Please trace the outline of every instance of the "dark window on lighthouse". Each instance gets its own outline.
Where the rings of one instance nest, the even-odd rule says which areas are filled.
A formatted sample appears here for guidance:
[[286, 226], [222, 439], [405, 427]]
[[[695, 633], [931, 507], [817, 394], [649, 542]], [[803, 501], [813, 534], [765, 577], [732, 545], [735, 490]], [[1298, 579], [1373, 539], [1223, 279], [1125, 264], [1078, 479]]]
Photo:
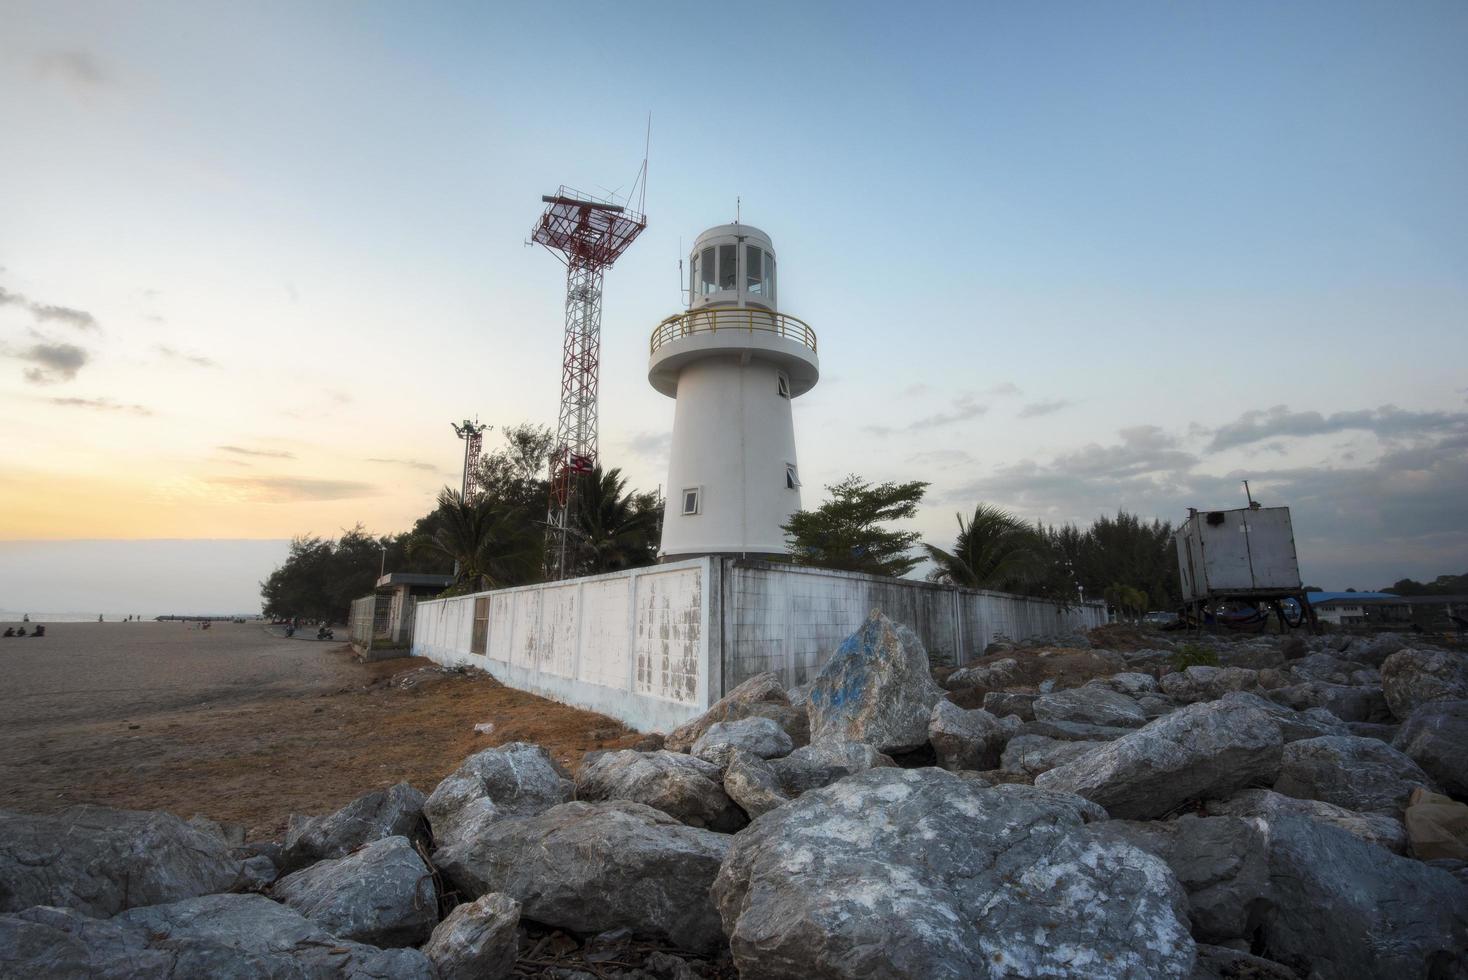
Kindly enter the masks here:
[[682, 500], [682, 514], [686, 516], [697, 515], [699, 512], [700, 492], [698, 488], [688, 488], [683, 491]]
[[790, 398], [790, 383], [787, 375], [782, 372], [777, 372], [777, 394], [781, 397], [786, 398]]
[[787, 489], [797, 489], [801, 486], [795, 464], [787, 463], [785, 469], [785, 477]]

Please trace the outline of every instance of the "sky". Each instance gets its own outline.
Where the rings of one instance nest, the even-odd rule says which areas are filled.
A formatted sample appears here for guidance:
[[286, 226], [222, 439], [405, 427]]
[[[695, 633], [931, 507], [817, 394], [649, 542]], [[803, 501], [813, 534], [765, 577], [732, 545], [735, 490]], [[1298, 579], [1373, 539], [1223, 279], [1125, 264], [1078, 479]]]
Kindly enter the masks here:
[[[405, 530], [458, 475], [461, 448], [449, 422], [475, 416], [492, 426], [554, 422], [559, 388], [564, 270], [550, 254], [524, 244], [545, 195], [561, 184], [602, 195], [630, 190], [651, 116], [647, 230], [605, 278], [600, 454], [645, 489], [664, 482], [673, 403], [646, 384], [646, 341], [655, 323], [681, 308], [678, 259], [701, 230], [740, 216], [772, 237], [781, 263], [780, 305], [820, 335], [821, 383], [794, 405], [806, 507], [845, 475], [932, 482], [914, 529], [947, 547], [963, 513], [982, 500], [1044, 522], [1086, 521], [1121, 508], [1176, 522], [1190, 508], [1242, 506], [1244, 478], [1260, 501], [1291, 506], [1303, 573], [1309, 585], [1365, 588], [1468, 569], [1468, 35], [1464, 3], [773, 4], [0, 2], [0, 532], [0, 607], [121, 609], [132, 596], [104, 580], [81, 587], [31, 572], [49, 561], [107, 562], [126, 576], [129, 539], [180, 605], [246, 611], [292, 534]], [[198, 575], [228, 557], [233, 579]], [[229, 552], [221, 540], [265, 542]]]

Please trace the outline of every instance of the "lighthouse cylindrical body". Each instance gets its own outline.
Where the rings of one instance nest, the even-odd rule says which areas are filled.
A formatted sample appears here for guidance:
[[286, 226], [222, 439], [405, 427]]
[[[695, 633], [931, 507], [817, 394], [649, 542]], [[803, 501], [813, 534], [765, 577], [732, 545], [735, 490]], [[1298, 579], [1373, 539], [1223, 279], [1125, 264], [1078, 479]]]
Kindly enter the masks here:
[[819, 376], [815, 334], [803, 321], [777, 312], [774, 254], [769, 237], [755, 228], [738, 224], [713, 227], [696, 240], [691, 258], [690, 310], [662, 322], [654, 332], [650, 349], [649, 382], [676, 401], [660, 557], [669, 561], [701, 555], [774, 556], [785, 553], [784, 525], [801, 506], [801, 482], [795, 446], [792, 400], [812, 388]]

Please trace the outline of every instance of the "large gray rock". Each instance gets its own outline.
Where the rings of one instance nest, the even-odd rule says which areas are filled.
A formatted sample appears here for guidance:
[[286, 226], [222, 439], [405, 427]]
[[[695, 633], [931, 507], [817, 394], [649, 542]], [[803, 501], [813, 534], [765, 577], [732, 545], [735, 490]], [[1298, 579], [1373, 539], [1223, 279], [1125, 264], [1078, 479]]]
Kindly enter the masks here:
[[334, 937], [298, 913], [255, 893], [204, 896], [171, 903], [134, 908], [109, 919], [96, 919], [71, 909], [33, 907], [13, 915], [0, 915], [0, 976], [57, 980], [125, 980], [163, 978], [167, 980], [253, 980], [260, 977], [367, 980], [433, 980], [435, 973], [429, 959], [415, 949], [383, 950]]
[[797, 745], [805, 744], [809, 737], [806, 708], [793, 706], [779, 676], [771, 671], [747, 679], [698, 717], [677, 728], [667, 736], [663, 747], [671, 751], [688, 752], [713, 724], [750, 717], [765, 717], [774, 720], [784, 728]]
[[433, 964], [440, 980], [501, 980], [511, 975], [519, 950], [518, 926], [521, 905], [509, 895], [490, 893], [474, 901], [457, 905], [434, 930], [423, 952]]
[[1104, 741], [1115, 740], [1131, 733], [1137, 729], [1092, 724], [1083, 722], [1044, 720], [1038, 720], [1022, 723], [1019, 734], [1037, 735], [1058, 740], [1085, 741]]
[[1114, 818], [1145, 819], [1158, 817], [1191, 800], [1223, 797], [1247, 786], [1272, 782], [1278, 773], [1282, 743], [1280, 728], [1271, 715], [1250, 705], [1218, 701], [1188, 705], [1071, 762], [1036, 776], [1035, 785], [1075, 793], [1102, 805]]
[[740, 750], [765, 759], [776, 758], [789, 754], [794, 748], [793, 741], [787, 732], [773, 719], [757, 716], [751, 716], [742, 719], [713, 723], [691, 748], [691, 755], [724, 768], [735, 750]]
[[1406, 854], [1408, 839], [1403, 821], [1384, 814], [1359, 812], [1322, 801], [1294, 798], [1268, 789], [1257, 788], [1244, 790], [1225, 800], [1208, 802], [1206, 810], [1209, 814], [1272, 819], [1283, 815], [1303, 816], [1338, 827], [1369, 843], [1375, 844], [1397, 854]]
[[1460, 977], [1468, 968], [1468, 887], [1447, 873], [1365, 842], [1339, 828], [1304, 817], [1283, 815], [1268, 820], [1272, 900], [1265, 910], [1258, 935], [1265, 957], [1294, 967], [1301, 975], [1330, 980], [1350, 978]]
[[1283, 739], [1286, 743], [1326, 735], [1345, 735], [1350, 733], [1346, 723], [1324, 708], [1311, 708], [1299, 712], [1251, 692], [1240, 692], [1227, 693], [1220, 700], [1230, 703], [1250, 705], [1273, 716], [1280, 727]]
[[745, 815], [721, 788], [721, 773], [718, 765], [693, 756], [664, 750], [650, 753], [623, 750], [599, 753], [584, 760], [576, 781], [576, 798], [587, 801], [626, 800], [651, 806], [693, 827], [704, 827], [723, 832], [734, 832], [746, 823]]
[[380, 947], [417, 946], [427, 939], [438, 921], [438, 899], [431, 873], [407, 837], [395, 836], [378, 840], [345, 857], [323, 860], [278, 880], [271, 889], [272, 897], [296, 910], [332, 935]]
[[423, 813], [430, 823], [436, 843], [440, 848], [475, 837], [490, 824], [500, 819], [535, 814], [573, 798], [574, 784], [565, 771], [543, 747], [531, 743], [515, 742], [484, 750], [469, 757], [449, 776], [438, 785], [423, 805]]
[[1419, 706], [1434, 701], [1468, 699], [1468, 655], [1436, 649], [1417, 649], [1405, 648], [1394, 653], [1381, 664], [1382, 687], [1390, 710], [1398, 720], [1405, 721]]
[[1399, 633], [1382, 633], [1368, 639], [1354, 642], [1346, 649], [1352, 660], [1380, 668], [1389, 656], [1412, 645], [1407, 637]]
[[310, 817], [290, 815], [281, 865], [287, 871], [324, 858], [339, 858], [366, 844], [389, 837], [400, 836], [414, 839], [423, 838], [423, 807], [426, 800], [425, 795], [405, 782], [365, 794], [332, 814]]
[[1436, 786], [1423, 770], [1407, 756], [1379, 740], [1354, 736], [1324, 736], [1292, 742], [1284, 748], [1280, 772], [1273, 789], [1284, 795], [1327, 802], [1352, 810], [1383, 813], [1400, 819], [1412, 790], [1420, 785], [1436, 792]]
[[948, 770], [987, 770], [997, 768], [1005, 744], [1019, 729], [1021, 723], [1014, 717], [1001, 719], [982, 709], [965, 710], [947, 699], [941, 699], [934, 707], [929, 721], [928, 738], [936, 754], [939, 765]]
[[109, 916], [134, 906], [159, 904], [230, 889], [241, 876], [242, 866], [221, 838], [164, 812], [120, 810], [95, 806], [74, 806], [53, 814], [37, 815], [0, 811], [0, 912], [13, 912], [37, 905], [73, 908], [91, 916]]
[[811, 689], [809, 711], [812, 741], [862, 741], [885, 753], [915, 750], [927, 743], [929, 718], [936, 702], [943, 697], [943, 691], [931, 678], [928, 656], [917, 634], [874, 610], [864, 623], [840, 645], [815, 679]]
[[1005, 771], [1035, 776], [1078, 759], [1095, 749], [1100, 743], [1080, 741], [1064, 741], [1036, 735], [1021, 735], [1012, 739], [1006, 744], [1001, 757], [1001, 766]]
[[1014, 683], [1019, 673], [1019, 662], [1012, 658], [1004, 658], [988, 665], [967, 667], [953, 672], [947, 677], [945, 684], [951, 691], [977, 687], [984, 688], [996, 688]]
[[1254, 689], [1258, 682], [1258, 670], [1238, 666], [1220, 667], [1198, 665], [1188, 667], [1182, 671], [1163, 675], [1159, 684], [1161, 691], [1169, 696], [1186, 703], [1219, 699], [1229, 692]]
[[1290, 672], [1303, 681], [1318, 681], [1336, 684], [1352, 684], [1352, 674], [1366, 666], [1365, 664], [1343, 660], [1324, 652], [1317, 652], [1291, 663]]
[[1156, 694], [1160, 689], [1157, 680], [1151, 674], [1138, 672], [1121, 672], [1110, 676], [1095, 678], [1087, 681], [1082, 687], [1102, 687], [1132, 697], [1148, 694]]
[[1033, 710], [1037, 721], [1062, 721], [1127, 728], [1138, 728], [1147, 722], [1146, 714], [1134, 698], [1105, 687], [1083, 687], [1043, 694], [1034, 701]]
[[1266, 837], [1258, 822], [1231, 816], [1203, 817], [1187, 814], [1175, 820], [1141, 822], [1114, 820], [1098, 824], [1093, 831], [1099, 838], [1122, 840], [1153, 854], [1166, 862], [1188, 894], [1194, 938], [1206, 942], [1224, 942], [1249, 935], [1271, 893]]
[[1396, 735], [1393, 745], [1411, 758], [1450, 795], [1462, 800], [1468, 800], [1468, 700], [1439, 700], [1425, 703], [1413, 711]]
[[1023, 721], [1034, 721], [1033, 703], [1039, 695], [1024, 693], [990, 691], [985, 694], [982, 703], [983, 708], [998, 717], [1017, 716]]
[[802, 747], [782, 758], [771, 761], [770, 765], [787, 795], [793, 797], [812, 789], [823, 787], [856, 773], [876, 767], [890, 767], [896, 765], [893, 760], [870, 745], [862, 742], [823, 742]]
[[1301, 712], [1311, 708], [1325, 708], [1344, 722], [1385, 722], [1391, 720], [1391, 713], [1381, 688], [1333, 684], [1315, 681], [1310, 681], [1274, 689], [1267, 692], [1270, 699]]
[[723, 787], [728, 797], [743, 810], [751, 820], [790, 801], [791, 797], [782, 786], [779, 776], [770, 762], [744, 752], [736, 751], [730, 761], [724, 774]]
[[1198, 943], [1197, 948], [1198, 959], [1190, 980], [1299, 980], [1300, 975], [1285, 965], [1229, 947]]
[[719, 918], [708, 892], [731, 840], [730, 836], [688, 826], [661, 811], [638, 803], [619, 800], [599, 803], [567, 802], [534, 816], [491, 823], [472, 841], [435, 862], [464, 895], [504, 892], [521, 903], [524, 918], [582, 934], [621, 928], [664, 938], [690, 951], [707, 951], [723, 941]]
[[926, 978], [1187, 976], [1194, 963], [1194, 946], [1186, 924], [1186, 897], [1165, 864], [1133, 846], [1099, 839], [1071, 807], [992, 789], [938, 769], [873, 769], [811, 793], [766, 815], [736, 837], [712, 890], [741, 976], [768, 978], [922, 977]]

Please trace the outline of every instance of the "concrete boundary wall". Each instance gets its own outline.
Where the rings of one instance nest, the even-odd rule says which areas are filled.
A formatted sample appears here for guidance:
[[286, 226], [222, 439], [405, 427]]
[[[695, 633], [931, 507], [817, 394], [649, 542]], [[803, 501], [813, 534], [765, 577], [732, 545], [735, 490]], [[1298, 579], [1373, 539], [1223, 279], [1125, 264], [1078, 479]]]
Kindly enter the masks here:
[[[788, 686], [807, 683], [873, 607], [916, 630], [936, 662], [960, 664], [974, 660], [999, 635], [1015, 640], [1067, 633], [1105, 623], [1103, 603], [1069, 604], [1000, 593], [955, 589], [922, 582], [740, 559], [698, 558], [648, 568], [417, 603], [412, 652], [449, 666], [472, 665], [517, 688], [608, 715], [642, 731], [667, 731], [700, 713], [742, 681], [764, 671], [776, 671]], [[475, 608], [480, 612], [481, 643], [475, 644]]]
[[[709, 588], [716, 560], [701, 558], [671, 564], [417, 603], [412, 653], [449, 666], [470, 665], [483, 669], [507, 685], [614, 717], [641, 731], [668, 730], [695, 716], [721, 695], [710, 688], [710, 679], [720, 677], [708, 624], [717, 621], [715, 593]], [[475, 608], [481, 612], [482, 653], [475, 652]]]

